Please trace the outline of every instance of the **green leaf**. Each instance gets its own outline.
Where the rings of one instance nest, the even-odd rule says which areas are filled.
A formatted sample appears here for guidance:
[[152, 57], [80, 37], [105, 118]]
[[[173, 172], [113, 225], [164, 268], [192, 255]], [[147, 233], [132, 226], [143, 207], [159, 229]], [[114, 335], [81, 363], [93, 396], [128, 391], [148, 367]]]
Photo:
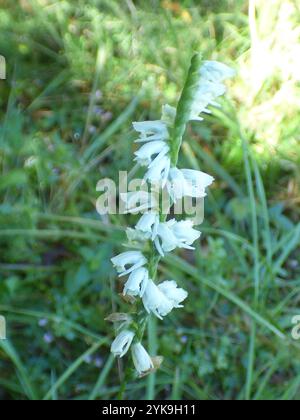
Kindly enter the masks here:
[[27, 181], [27, 177], [26, 173], [22, 170], [21, 169], [17, 169], [12, 171], [0, 177], [0, 191], [12, 187], [18, 187], [26, 185]]

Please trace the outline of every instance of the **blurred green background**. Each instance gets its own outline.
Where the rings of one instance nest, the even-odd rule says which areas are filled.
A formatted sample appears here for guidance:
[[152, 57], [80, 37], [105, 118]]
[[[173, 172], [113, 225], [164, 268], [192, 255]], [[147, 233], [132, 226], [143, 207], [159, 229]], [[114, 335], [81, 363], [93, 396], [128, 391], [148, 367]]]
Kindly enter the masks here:
[[134, 131], [130, 122], [159, 118], [162, 104], [176, 105], [193, 52], [200, 51], [206, 59], [217, 59], [236, 68], [238, 76], [231, 82], [221, 110], [217, 110], [203, 122], [190, 125], [182, 150], [180, 166], [205, 170], [217, 179], [206, 202], [206, 220], [202, 227], [203, 235], [195, 253], [179, 252], [163, 261], [160, 274], [174, 279], [191, 292], [183, 311], [175, 311], [163, 321], [151, 323], [150, 351], [165, 356], [162, 368], [154, 375], [128, 383], [124, 399], [300, 399], [300, 343], [292, 339], [292, 317], [300, 314], [299, 202], [300, 160], [299, 76], [300, 58], [299, 5], [296, 0], [251, 1], [239, 0], [160, 1], [106, 0], [53, 1], [49, 0], [2, 0], [0, 14], [0, 54], [7, 59], [7, 80], [0, 80], [0, 108], [1, 120], [0, 143], [0, 314], [6, 317], [8, 340], [0, 342], [0, 399], [116, 399], [119, 391], [119, 373], [130, 360], [125, 358], [118, 366], [108, 353], [114, 330], [104, 319], [112, 310], [127, 311], [116, 292], [121, 289], [110, 261], [111, 256], [122, 251], [125, 240], [124, 228], [135, 221], [134, 217], [116, 216], [100, 219], [95, 210], [97, 180], [104, 177], [117, 179], [118, 171], [132, 168]]

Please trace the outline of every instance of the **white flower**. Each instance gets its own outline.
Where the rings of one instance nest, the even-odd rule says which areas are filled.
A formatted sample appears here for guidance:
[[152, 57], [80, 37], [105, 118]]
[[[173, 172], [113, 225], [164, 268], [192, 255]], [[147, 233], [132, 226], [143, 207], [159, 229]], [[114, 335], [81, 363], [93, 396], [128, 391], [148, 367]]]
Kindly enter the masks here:
[[143, 232], [132, 228], [127, 228], [126, 231], [127, 238], [129, 242], [129, 243], [138, 242], [144, 242], [150, 239], [150, 238], [149, 234]]
[[169, 156], [159, 156], [149, 165], [147, 173], [145, 175], [144, 179], [149, 181], [152, 183], [158, 183], [163, 187], [165, 186], [167, 181], [171, 164], [171, 160], [170, 160]]
[[215, 101], [218, 97], [223, 95], [226, 91], [226, 87], [221, 83], [214, 83], [206, 80], [202, 80], [202, 82], [199, 86], [195, 94], [193, 104], [191, 111], [190, 120], [202, 121], [204, 119], [201, 117], [198, 115], [204, 112], [209, 113], [211, 112], [206, 108], [210, 105], [219, 106]]
[[146, 289], [142, 298], [143, 302], [145, 308], [148, 313], [152, 312], [155, 315], [160, 319], [165, 316], [169, 314], [173, 308], [179, 308], [183, 306], [179, 304], [184, 300], [185, 300], [188, 294], [184, 289], [178, 288], [175, 281], [165, 281], [157, 286], [152, 280], [149, 280]]
[[135, 142], [139, 143], [142, 142], [146, 142], [160, 140], [167, 140], [169, 137], [168, 129], [166, 124], [164, 121], [158, 120], [156, 121], [133, 122], [133, 126], [135, 130], [136, 131], [140, 133], [140, 138]]
[[133, 339], [135, 335], [132, 331], [128, 330], [123, 330], [125, 331], [120, 332], [111, 345], [111, 351], [114, 355], [115, 356], [123, 357], [127, 352], [128, 351]]
[[160, 223], [158, 226], [154, 240], [155, 245], [159, 253], [163, 258], [165, 254], [165, 252], [170, 252], [175, 249], [178, 245], [178, 241], [171, 229], [170, 222], [165, 222], [167, 223]]
[[134, 160], [138, 162], [141, 166], [146, 166], [150, 164], [153, 160], [152, 158], [153, 156], [161, 158], [166, 155], [169, 151], [169, 146], [163, 141], [152, 141], [152, 142], [144, 144], [139, 150], [135, 152], [135, 154], [136, 158]]
[[180, 288], [178, 288], [176, 283], [174, 280], [170, 281], [167, 280], [158, 285], [158, 287], [171, 302], [174, 308], [180, 308], [184, 306], [179, 304], [184, 301], [187, 298], [188, 294], [184, 289]]
[[[112, 262], [118, 273], [120, 274], [119, 277], [121, 277], [131, 273], [133, 271], [143, 266], [147, 263], [147, 259], [144, 256], [140, 251], [127, 251], [111, 259]], [[132, 266], [128, 269], [126, 269], [127, 266]]]
[[200, 74], [203, 78], [212, 82], [221, 82], [228, 78], [230, 78], [234, 76], [235, 75], [235, 71], [231, 68], [224, 64], [220, 62], [214, 61], [204, 61], [203, 64], [200, 69]]
[[149, 239], [153, 236], [153, 232], [156, 230], [159, 223], [159, 216], [157, 213], [151, 212], [149, 213], [145, 213], [140, 219], [135, 228], [138, 231], [145, 235]]
[[159, 224], [157, 230], [157, 235], [154, 242], [157, 249], [161, 256], [164, 256], [166, 252], [170, 252], [176, 248], [195, 249], [191, 246], [195, 240], [198, 240], [202, 233], [194, 229], [193, 228], [194, 223], [190, 220], [182, 221], [178, 222], [174, 219], [167, 222]]
[[207, 108], [210, 105], [218, 106], [215, 100], [226, 92], [226, 87], [222, 82], [227, 78], [233, 77], [235, 73], [234, 70], [223, 64], [215, 61], [205, 61], [199, 71], [199, 80], [198, 85], [196, 89], [190, 116], [191, 120], [200, 120], [204, 119], [198, 116], [203, 112], [211, 113]]
[[132, 356], [134, 365], [139, 375], [143, 375], [155, 367], [154, 366], [151, 358], [141, 343], [137, 343], [132, 346]]
[[154, 194], [151, 194], [146, 191], [135, 191], [137, 192], [121, 193], [120, 195], [121, 199], [125, 204], [127, 213], [137, 213], [142, 212], [146, 210], [157, 208], [157, 201]]
[[160, 319], [170, 313], [173, 308], [171, 301], [167, 299], [163, 292], [156, 286], [152, 280], [149, 280], [143, 296], [142, 298], [143, 302], [145, 308], [148, 313], [152, 312], [155, 315]]
[[134, 229], [128, 227], [126, 230], [127, 237], [130, 242], [138, 241], [139, 242], [144, 242], [150, 239], [154, 240], [156, 230], [160, 220], [158, 214], [153, 212], [147, 212], [141, 217]]
[[196, 241], [196, 240], [200, 238], [201, 234], [201, 232], [193, 228], [194, 224], [194, 222], [190, 220], [184, 220], [186, 221], [175, 222], [172, 227], [172, 231], [176, 237], [179, 243], [178, 246], [179, 248], [194, 249], [196, 248], [190, 246]]
[[148, 271], [146, 268], [142, 267], [133, 271], [130, 275], [124, 287], [123, 294], [126, 295], [134, 296], [138, 296], [142, 297], [144, 293], [148, 283], [149, 277]]
[[193, 197], [198, 198], [205, 197], [206, 195], [205, 189], [213, 183], [214, 178], [207, 174], [201, 171], [185, 169], [171, 168], [169, 174], [169, 181], [167, 185], [169, 193], [175, 202], [180, 199], [184, 197]]

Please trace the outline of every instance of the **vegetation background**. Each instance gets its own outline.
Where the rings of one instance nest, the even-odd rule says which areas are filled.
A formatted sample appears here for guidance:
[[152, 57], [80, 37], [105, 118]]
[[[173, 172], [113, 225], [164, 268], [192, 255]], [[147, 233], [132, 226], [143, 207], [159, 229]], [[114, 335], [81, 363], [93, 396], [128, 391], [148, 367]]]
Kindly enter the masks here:
[[120, 369], [108, 352], [115, 330], [103, 319], [115, 308], [123, 310], [116, 292], [121, 288], [110, 262], [111, 255], [121, 252], [125, 240], [124, 227], [136, 219], [122, 216], [100, 219], [95, 210], [97, 180], [104, 177], [117, 178], [118, 172], [132, 167], [134, 133], [131, 121], [159, 118], [162, 103], [176, 104], [194, 50], [201, 51], [206, 59], [216, 59], [236, 67], [238, 75], [231, 83], [221, 111], [217, 110], [201, 124], [191, 124], [185, 140], [180, 162], [182, 166], [205, 170], [217, 178], [206, 203], [206, 219], [202, 229], [204, 234], [195, 254], [180, 252], [164, 261], [160, 274], [170, 276], [191, 292], [184, 310], [174, 312], [162, 322], [151, 321], [150, 351], [165, 356], [162, 368], [154, 375], [129, 383], [123, 397], [129, 399], [300, 399], [300, 343], [291, 338], [292, 317], [300, 314], [300, 233], [299, 212], [300, 150], [299, 85], [300, 49], [299, 2], [290, 0], [202, 0], [196, 1], [118, 0], [2, 0], [0, 12], [0, 53], [7, 59], [7, 81], [0, 80], [1, 131], [0, 136], [0, 281], [0, 314], [6, 316], [8, 340], [0, 342], [0, 399], [118, 399]]

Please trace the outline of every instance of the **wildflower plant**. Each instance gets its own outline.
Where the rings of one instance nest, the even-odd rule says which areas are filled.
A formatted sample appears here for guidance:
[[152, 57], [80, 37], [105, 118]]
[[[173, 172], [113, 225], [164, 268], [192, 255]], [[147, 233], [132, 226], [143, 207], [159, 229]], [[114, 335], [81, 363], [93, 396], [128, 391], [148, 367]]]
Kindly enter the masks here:
[[152, 314], [161, 320], [174, 309], [183, 307], [183, 303], [188, 296], [188, 292], [182, 288], [171, 278], [157, 283], [157, 273], [160, 259], [177, 248], [192, 250], [194, 242], [199, 239], [201, 232], [195, 229], [194, 221], [189, 219], [182, 220], [168, 219], [171, 208], [177, 201], [186, 197], [203, 199], [206, 195], [206, 189], [215, 181], [210, 175], [196, 170], [177, 168], [178, 160], [183, 138], [188, 122], [192, 120], [202, 121], [205, 113], [210, 113], [209, 106], [219, 106], [216, 99], [225, 93], [226, 88], [223, 82], [234, 75], [234, 71], [225, 65], [215, 61], [203, 61], [201, 55], [197, 53], [192, 58], [185, 85], [176, 108], [167, 105], [163, 106], [161, 119], [156, 121], [133, 122], [133, 126], [139, 137], [135, 142], [141, 146], [135, 153], [135, 160], [140, 166], [145, 168], [144, 183], [157, 185], [159, 189], [167, 192], [169, 199], [169, 212], [162, 212], [157, 201], [146, 191], [123, 194], [121, 198], [126, 204], [127, 213], [143, 212], [135, 227], [127, 229], [128, 245], [132, 249], [112, 258], [112, 262], [120, 278], [125, 278], [123, 292], [124, 297], [129, 304], [135, 303], [134, 309], [130, 314], [116, 313], [109, 316], [107, 319], [118, 324], [118, 334], [111, 346], [111, 351], [115, 356], [122, 357], [131, 349], [133, 363], [137, 373], [141, 377], [158, 368], [162, 358], [150, 356], [142, 344], [146, 323]]

